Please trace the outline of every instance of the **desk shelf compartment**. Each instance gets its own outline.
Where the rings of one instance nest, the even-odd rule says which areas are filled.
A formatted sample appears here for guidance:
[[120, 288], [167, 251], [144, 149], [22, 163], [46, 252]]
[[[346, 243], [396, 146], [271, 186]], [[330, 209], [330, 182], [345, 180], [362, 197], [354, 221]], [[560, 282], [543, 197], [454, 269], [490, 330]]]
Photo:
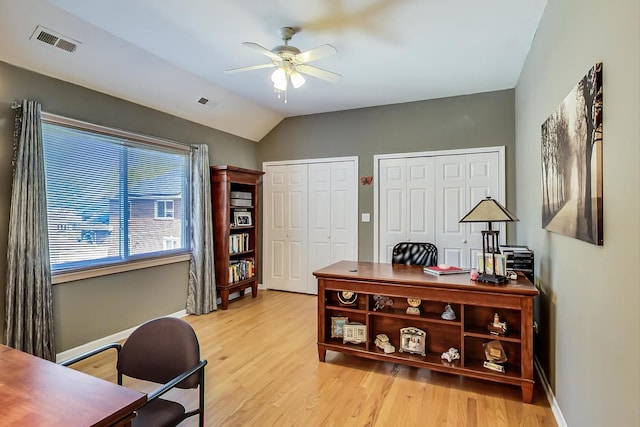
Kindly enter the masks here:
[[435, 324], [428, 319], [419, 318], [416, 316], [409, 318], [382, 315], [378, 312], [369, 312], [369, 328], [373, 340], [379, 334], [386, 334], [399, 355], [402, 355], [397, 357], [414, 356], [412, 353], [399, 352], [400, 348], [400, 329], [406, 327], [413, 326], [426, 332], [426, 349], [427, 356], [436, 354], [439, 360], [441, 354], [453, 347], [461, 350], [460, 331], [460, 324], [443, 324], [439, 322]]
[[[484, 306], [476, 306], [464, 305], [464, 330], [466, 335], [489, 339], [495, 339], [514, 342], [520, 342], [521, 336], [520, 325], [521, 327], [521, 312], [518, 310], [488, 307]], [[497, 335], [491, 334], [487, 328], [488, 324], [493, 322], [495, 312], [497, 313], [501, 321], [507, 322], [507, 333], [504, 335]]]
[[486, 373], [491, 373], [499, 376], [506, 375], [516, 377], [521, 377], [521, 357], [520, 344], [506, 341], [500, 341], [508, 359], [505, 365], [506, 369], [505, 373], [496, 372], [483, 367], [483, 363], [486, 359], [483, 344], [493, 339], [493, 336], [484, 338], [466, 336], [464, 339], [464, 364], [465, 368], [475, 370]]

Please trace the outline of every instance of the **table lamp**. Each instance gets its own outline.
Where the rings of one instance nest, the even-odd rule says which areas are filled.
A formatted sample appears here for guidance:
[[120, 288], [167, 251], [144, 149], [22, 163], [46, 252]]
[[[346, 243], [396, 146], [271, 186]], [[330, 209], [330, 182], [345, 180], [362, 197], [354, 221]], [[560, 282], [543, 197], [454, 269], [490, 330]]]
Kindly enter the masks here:
[[[492, 230], [491, 222], [508, 222], [519, 221], [519, 219], [498, 202], [489, 196], [482, 200], [458, 222], [464, 223], [471, 222], [488, 222], [488, 230], [482, 230], [482, 269], [476, 281], [497, 284], [506, 282], [508, 278], [504, 275], [498, 275], [497, 272], [495, 254], [499, 252], [498, 241], [499, 230]], [[492, 274], [486, 273], [486, 261], [487, 253], [490, 253], [492, 257]]]

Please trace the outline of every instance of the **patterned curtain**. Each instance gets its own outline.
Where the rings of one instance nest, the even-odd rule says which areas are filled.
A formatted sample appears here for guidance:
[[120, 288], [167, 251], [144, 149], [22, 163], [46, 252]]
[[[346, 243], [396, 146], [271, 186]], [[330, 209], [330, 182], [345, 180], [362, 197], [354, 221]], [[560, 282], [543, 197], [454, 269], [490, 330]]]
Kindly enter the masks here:
[[212, 217], [208, 146], [203, 144], [192, 147], [191, 154], [191, 235], [191, 247], [192, 255], [190, 265], [186, 311], [190, 314], [205, 314], [217, 309], [215, 280]]
[[6, 335], [7, 345], [51, 361], [56, 359], [54, 334], [51, 275], [49, 255], [45, 177], [41, 121], [41, 105], [37, 102], [24, 100], [17, 113], [14, 141], [13, 178], [10, 212], [7, 255], [6, 320]]

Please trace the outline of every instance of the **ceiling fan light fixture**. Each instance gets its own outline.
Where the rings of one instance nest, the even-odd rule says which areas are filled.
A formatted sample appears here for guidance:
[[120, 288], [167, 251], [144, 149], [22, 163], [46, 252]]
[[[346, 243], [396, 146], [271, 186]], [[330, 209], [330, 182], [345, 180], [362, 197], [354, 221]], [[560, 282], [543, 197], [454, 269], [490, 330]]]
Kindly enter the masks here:
[[288, 82], [287, 73], [282, 67], [278, 67], [271, 75], [271, 79], [274, 84], [274, 86], [277, 90], [286, 91]]
[[292, 84], [294, 88], [298, 88], [302, 86], [305, 82], [305, 80], [303, 76], [298, 71], [294, 69], [295, 70], [292, 70], [289, 77]]

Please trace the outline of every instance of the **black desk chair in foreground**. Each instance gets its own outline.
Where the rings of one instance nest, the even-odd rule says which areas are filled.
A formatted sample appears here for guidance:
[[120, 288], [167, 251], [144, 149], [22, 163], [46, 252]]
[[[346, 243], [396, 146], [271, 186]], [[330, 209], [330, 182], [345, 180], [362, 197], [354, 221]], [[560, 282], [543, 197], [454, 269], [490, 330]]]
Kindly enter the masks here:
[[[122, 385], [124, 376], [157, 383], [163, 385], [147, 395], [148, 402], [138, 411], [138, 415], [132, 420], [132, 426], [145, 426], [162, 427], [175, 426], [188, 417], [199, 415], [199, 425], [204, 427], [204, 368], [208, 361], [201, 360], [198, 339], [192, 327], [186, 321], [176, 318], [165, 317], [151, 320], [143, 324], [132, 333], [122, 346], [117, 343], [108, 344], [86, 353], [60, 363], [64, 366], [68, 366], [109, 349], [113, 348], [117, 350], [117, 372], [118, 384]], [[199, 389], [199, 407], [188, 412], [183, 405], [177, 402], [160, 398], [164, 394], [175, 387], [185, 389]]]
[[437, 248], [433, 243], [415, 242], [402, 242], [395, 245], [392, 252], [392, 263], [395, 264], [434, 266], [438, 265], [438, 253]]

